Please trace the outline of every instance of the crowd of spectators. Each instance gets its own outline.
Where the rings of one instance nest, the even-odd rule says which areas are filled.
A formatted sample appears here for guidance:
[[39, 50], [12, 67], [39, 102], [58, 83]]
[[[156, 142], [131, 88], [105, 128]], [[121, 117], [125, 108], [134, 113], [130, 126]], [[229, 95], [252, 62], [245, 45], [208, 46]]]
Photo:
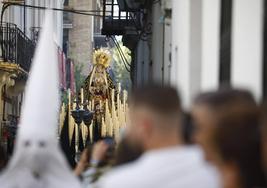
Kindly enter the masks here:
[[[195, 99], [189, 111], [184, 110], [177, 90], [169, 86], [151, 85], [133, 90], [129, 100], [130, 112], [126, 128], [122, 131], [120, 140], [116, 142], [112, 137], [103, 138], [94, 144], [89, 144], [84, 150], [74, 170], [75, 176], [79, 177], [84, 188], [147, 188], [151, 187], [166, 188], [189, 188], [193, 187], [204, 188], [267, 188], [267, 103], [258, 103], [249, 91], [241, 89], [224, 88], [199, 94]], [[7, 160], [4, 150], [0, 146], [0, 171], [5, 167]]]
[[75, 170], [75, 174], [80, 177], [84, 187], [111, 188], [162, 187], [167, 188], [178, 187], [188, 188], [192, 187], [205, 188], [260, 188], [267, 187], [266, 175], [267, 171], [267, 105], [258, 103], [249, 91], [240, 89], [225, 88], [200, 94], [196, 97], [190, 110], [185, 111], [182, 107], [178, 92], [173, 88], [165, 86], [152, 85], [134, 90], [130, 98], [130, 118], [118, 144], [109, 140], [113, 138], [105, 138], [97, 143], [89, 146], [84, 152]]

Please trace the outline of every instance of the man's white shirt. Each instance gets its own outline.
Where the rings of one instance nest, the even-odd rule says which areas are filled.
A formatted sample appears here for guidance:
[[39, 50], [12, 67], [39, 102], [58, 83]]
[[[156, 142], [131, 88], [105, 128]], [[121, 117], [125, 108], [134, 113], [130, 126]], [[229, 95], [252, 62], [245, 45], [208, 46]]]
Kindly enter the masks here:
[[98, 183], [97, 187], [102, 188], [166, 188], [220, 188], [221, 185], [217, 171], [204, 160], [202, 152], [198, 147], [194, 146], [183, 147], [179, 146], [175, 147], [151, 151], [146, 153], [138, 160], [132, 163], [113, 170], [102, 178]]

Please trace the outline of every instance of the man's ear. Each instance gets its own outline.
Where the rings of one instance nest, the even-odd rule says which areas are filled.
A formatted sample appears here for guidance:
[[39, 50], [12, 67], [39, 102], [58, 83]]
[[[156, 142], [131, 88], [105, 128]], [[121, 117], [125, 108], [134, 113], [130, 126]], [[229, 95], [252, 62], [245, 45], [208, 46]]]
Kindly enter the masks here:
[[147, 137], [151, 135], [153, 131], [153, 124], [151, 119], [146, 117], [147, 118], [143, 118], [142, 121], [141, 129], [143, 130], [141, 130], [144, 137]]

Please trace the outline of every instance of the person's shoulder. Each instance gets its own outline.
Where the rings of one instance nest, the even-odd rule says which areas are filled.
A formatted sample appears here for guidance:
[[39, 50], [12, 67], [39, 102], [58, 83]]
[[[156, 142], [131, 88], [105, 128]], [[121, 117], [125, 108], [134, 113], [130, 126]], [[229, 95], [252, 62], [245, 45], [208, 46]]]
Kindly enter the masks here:
[[199, 184], [204, 185], [206, 185], [203, 187], [212, 187], [210, 188], [220, 187], [221, 181], [219, 173], [217, 169], [211, 164], [205, 160], [203, 152], [199, 147], [192, 147], [192, 151], [190, 152], [194, 153], [195, 159], [196, 159], [194, 164], [195, 167], [193, 172], [190, 177], [196, 181], [194, 182], [199, 182]]
[[137, 182], [136, 181], [138, 178], [140, 182], [140, 176], [137, 174], [141, 171], [140, 170], [138, 163], [135, 162], [130, 164], [124, 165], [120, 167], [115, 168], [106, 174], [100, 179], [99, 183], [99, 187], [103, 188], [114, 187], [120, 188], [121, 187], [133, 187], [133, 184]]
[[135, 163], [131, 164], [123, 165], [123, 166], [115, 168], [104, 176], [108, 179], [118, 179], [116, 178], [120, 179], [122, 175], [126, 178], [132, 178], [132, 174], [133, 176], [134, 172], [135, 174], [138, 168], [138, 165]]

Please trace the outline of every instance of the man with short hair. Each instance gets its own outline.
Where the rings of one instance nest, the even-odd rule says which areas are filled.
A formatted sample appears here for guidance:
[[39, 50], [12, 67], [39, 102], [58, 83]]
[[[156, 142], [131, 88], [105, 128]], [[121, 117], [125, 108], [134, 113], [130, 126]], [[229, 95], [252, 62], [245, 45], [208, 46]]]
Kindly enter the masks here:
[[263, 172], [262, 161], [262, 154], [260, 140], [260, 134], [259, 111], [258, 106], [250, 92], [246, 90], [240, 89], [223, 88], [221, 89], [201, 94], [196, 98], [193, 110], [193, 115], [196, 127], [195, 136], [196, 141], [202, 146], [205, 152], [206, 159], [214, 163], [220, 172], [224, 188], [253, 187], [266, 187], [266, 180]]
[[143, 88], [137, 89], [133, 94], [130, 100], [130, 121], [126, 131], [127, 137], [132, 146], [143, 148], [144, 154], [138, 160], [132, 163], [116, 169], [107, 175], [103, 177], [99, 184], [99, 188], [147, 188], [151, 187], [172, 188], [189, 188], [193, 187], [204, 188], [215, 188], [219, 187], [219, 183], [217, 173], [212, 167], [205, 163], [200, 149], [195, 146], [185, 146], [182, 138], [181, 123], [182, 110], [179, 97], [176, 90], [170, 87], [163, 87], [158, 85], [154, 85]]

